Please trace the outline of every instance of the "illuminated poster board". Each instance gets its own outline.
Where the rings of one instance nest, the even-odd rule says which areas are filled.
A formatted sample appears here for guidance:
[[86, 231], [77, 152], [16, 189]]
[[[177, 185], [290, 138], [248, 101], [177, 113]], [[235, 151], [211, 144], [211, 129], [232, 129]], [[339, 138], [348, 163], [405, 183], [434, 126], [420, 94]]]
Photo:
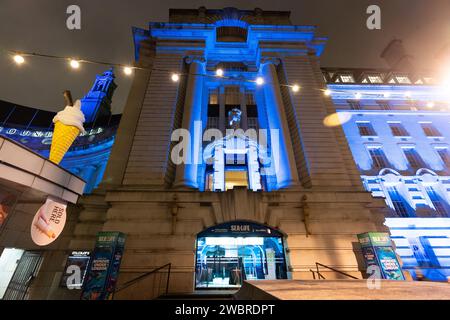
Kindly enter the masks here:
[[[64, 273], [61, 279], [60, 286], [62, 287], [66, 287], [69, 289], [81, 289], [85, 278], [89, 263], [90, 259], [90, 251], [72, 251], [68, 257], [66, 263], [66, 265], [64, 269]], [[70, 270], [75, 266], [79, 268], [81, 277], [80, 276], [80, 281], [76, 282], [69, 281], [68, 284], [68, 278], [74, 273]]]
[[124, 249], [125, 239], [125, 234], [118, 232], [99, 232], [97, 235], [97, 239], [91, 262], [89, 266], [85, 283], [82, 291], [81, 300], [108, 300], [112, 299], [116, 284]]
[[380, 232], [368, 232], [370, 233], [359, 234], [358, 239], [362, 249], [363, 256], [364, 256], [367, 268], [374, 265], [378, 266], [380, 268], [380, 272], [383, 279], [392, 280], [406, 280], [403, 274], [395, 252], [392, 246], [392, 242], [388, 233]]

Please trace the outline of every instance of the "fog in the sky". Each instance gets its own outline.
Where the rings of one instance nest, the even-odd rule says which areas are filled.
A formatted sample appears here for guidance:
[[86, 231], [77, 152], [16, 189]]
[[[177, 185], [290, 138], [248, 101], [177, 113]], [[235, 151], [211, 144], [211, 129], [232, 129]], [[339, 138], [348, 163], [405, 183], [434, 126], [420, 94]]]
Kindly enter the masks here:
[[[132, 25], [145, 28], [149, 21], [168, 21], [168, 8], [196, 8], [203, 6], [210, 8], [236, 7], [244, 9], [254, 9], [291, 11], [291, 21], [297, 25], [318, 25], [318, 35], [330, 37], [321, 61], [323, 66], [348, 67], [387, 67], [379, 55], [388, 42], [395, 38], [402, 39], [407, 50], [414, 56], [418, 67], [427, 69], [435, 67], [435, 54], [450, 41], [450, 0], [282, 0], [237, 1], [137, 0], [0, 0], [0, 49], [11, 49], [107, 61], [126, 64], [133, 61]], [[70, 70], [65, 62], [38, 58], [28, 58], [26, 65], [18, 68], [4, 51], [0, 51], [0, 99], [27, 106], [57, 111], [63, 107], [62, 91], [70, 88], [75, 98], [80, 98], [88, 91], [96, 74], [106, 69], [106, 66], [84, 65], [77, 71]], [[118, 88], [113, 100], [113, 113], [121, 113], [132, 80], [116, 70]], [[70, 32], [66, 27], [66, 7], [72, 4], [80, 5], [82, 12], [82, 30]], [[373, 3], [382, 8], [382, 30], [368, 30], [366, 26], [366, 8]]]

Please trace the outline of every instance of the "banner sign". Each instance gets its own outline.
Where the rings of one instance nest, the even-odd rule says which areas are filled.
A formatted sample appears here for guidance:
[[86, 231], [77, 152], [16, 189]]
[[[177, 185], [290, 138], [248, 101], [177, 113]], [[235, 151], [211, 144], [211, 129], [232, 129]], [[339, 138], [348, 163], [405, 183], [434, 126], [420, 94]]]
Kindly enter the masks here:
[[218, 225], [210, 227], [198, 234], [198, 237], [218, 237], [222, 236], [227, 237], [233, 236], [238, 237], [283, 237], [283, 234], [277, 230], [267, 226], [248, 221], [231, 221], [233, 222], [228, 222]]
[[40, 246], [45, 246], [56, 240], [63, 231], [66, 221], [66, 212], [67, 204], [65, 201], [49, 196], [44, 204], [40, 208], [35, 215], [31, 225], [31, 237], [34, 243]]
[[383, 279], [392, 280], [406, 280], [403, 274], [395, 252], [392, 246], [392, 242], [388, 233], [380, 232], [371, 232], [367, 233], [357, 235], [362, 248], [362, 252], [366, 263], [367, 268], [374, 265], [378, 266], [380, 268], [380, 272]]
[[[83, 284], [89, 263], [90, 259], [90, 251], [72, 251], [67, 259], [64, 273], [61, 279], [60, 286], [62, 287], [66, 287], [69, 289], [81, 289]], [[79, 281], [74, 282], [68, 281], [69, 277], [73, 274], [71, 269], [75, 266], [79, 268], [80, 274]]]
[[111, 300], [116, 286], [121, 260], [123, 255], [125, 240], [125, 234], [118, 232], [99, 232], [97, 235], [97, 239], [95, 247], [89, 267], [86, 280], [83, 289], [81, 297], [82, 300]]

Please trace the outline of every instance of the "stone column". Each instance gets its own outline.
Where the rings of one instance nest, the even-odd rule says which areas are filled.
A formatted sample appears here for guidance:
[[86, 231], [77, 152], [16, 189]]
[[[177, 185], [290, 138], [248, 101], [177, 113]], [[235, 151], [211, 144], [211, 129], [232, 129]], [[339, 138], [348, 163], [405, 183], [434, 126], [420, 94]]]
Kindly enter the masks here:
[[201, 152], [202, 126], [200, 125], [202, 108], [203, 75], [205, 74], [205, 61], [203, 57], [195, 56], [186, 57], [186, 62], [190, 64], [186, 90], [185, 102], [183, 112], [182, 128], [188, 130], [190, 134], [190, 145], [186, 149], [186, 163], [182, 164], [176, 166], [176, 175], [174, 187], [181, 187], [198, 188], [197, 175], [198, 165], [201, 160]]
[[246, 103], [245, 88], [241, 86], [240, 89], [240, 109], [242, 113], [241, 120], [241, 127], [245, 132], [248, 128], [248, 124], [247, 109]]
[[[266, 109], [267, 109], [269, 129], [278, 129], [279, 142], [278, 152], [273, 152], [272, 157], [276, 170], [277, 184], [277, 188], [283, 188], [293, 186], [299, 183], [297, 171], [295, 165], [295, 160], [292, 149], [291, 139], [280, 89], [280, 86], [276, 70], [276, 65], [280, 64], [280, 60], [276, 58], [263, 58], [261, 62], [261, 69], [264, 80], [264, 92]], [[276, 142], [278, 141], [271, 141], [272, 148]]]
[[220, 85], [218, 93], [220, 95], [218, 96], [219, 102], [219, 128], [218, 128], [222, 133], [224, 136], [226, 127], [225, 124], [226, 119], [225, 110], [225, 87]]

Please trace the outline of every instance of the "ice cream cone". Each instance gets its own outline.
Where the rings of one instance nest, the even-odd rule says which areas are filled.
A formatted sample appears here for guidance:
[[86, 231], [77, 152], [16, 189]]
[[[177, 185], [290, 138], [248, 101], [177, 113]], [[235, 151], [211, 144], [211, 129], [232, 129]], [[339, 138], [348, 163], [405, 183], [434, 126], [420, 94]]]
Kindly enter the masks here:
[[56, 121], [55, 125], [50, 152], [50, 161], [55, 162], [53, 163], [59, 164], [64, 156], [79, 134], [80, 130], [75, 126], [66, 125], [59, 121]]
[[84, 132], [83, 124], [85, 120], [84, 115], [81, 110], [81, 103], [78, 99], [74, 106], [66, 106], [65, 109], [57, 113], [53, 120], [55, 124], [54, 132], [53, 133], [49, 160], [55, 163], [59, 164], [64, 156], [80, 133], [80, 132]]

